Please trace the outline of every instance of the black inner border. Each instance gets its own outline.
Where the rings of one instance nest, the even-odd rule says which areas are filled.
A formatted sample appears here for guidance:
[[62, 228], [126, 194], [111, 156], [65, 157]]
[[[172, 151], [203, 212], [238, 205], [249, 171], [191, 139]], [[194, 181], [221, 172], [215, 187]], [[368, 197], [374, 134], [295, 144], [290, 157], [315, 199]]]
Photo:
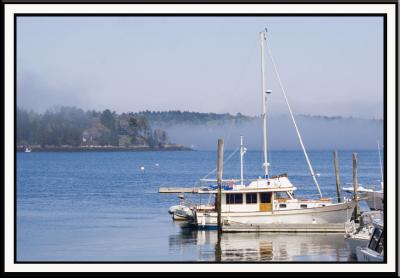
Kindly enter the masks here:
[[[64, 16], [71, 17], [123, 17], [127, 16], [150, 17], [231, 17], [239, 16], [244, 17], [264, 16], [269, 17], [305, 17], [309, 16], [316, 17], [383, 17], [383, 45], [384, 57], [383, 61], [384, 91], [384, 146], [387, 145], [387, 53], [387, 14], [373, 14], [346, 13], [342, 14], [338, 13], [333, 14], [327, 13], [306, 13], [298, 14], [288, 13], [270, 14], [264, 13], [244, 14], [240, 13], [230, 14], [198, 14], [194, 13], [184, 14], [165, 13], [159, 14], [150, 13], [146, 14], [139, 14], [129, 13], [117, 14], [101, 13], [97, 14], [83, 13], [76, 14], [58, 13], [53, 14], [37, 13], [16, 13], [14, 16], [14, 263], [23, 264], [113, 264], [181, 264], [189, 264], [193, 263], [200, 264], [235, 264], [239, 263], [250, 264], [268, 263], [293, 264], [335, 263], [350, 264], [371, 264], [371, 262], [344, 262], [310, 261], [297, 261], [293, 262], [287, 261], [281, 261], [255, 262], [251, 261], [239, 262], [222, 262], [176, 261], [18, 261], [17, 256], [17, 245], [16, 241], [17, 235], [17, 224], [16, 226], [17, 213], [16, 168], [17, 170], [16, 145], [16, 130], [15, 126], [16, 120], [17, 92], [16, 81], [17, 65], [16, 61], [17, 29], [17, 17], [37, 17], [41, 16], [52, 17]], [[384, 153], [384, 180], [387, 181], [387, 150], [385, 146]], [[387, 191], [385, 186], [384, 193], [384, 213], [386, 217], [387, 205]], [[384, 262], [379, 262], [376, 264], [383, 264], [387, 263], [387, 241], [385, 241], [385, 248], [384, 250], [385, 256]], [[396, 58], [397, 56], [397, 45], [398, 41], [397, 32], [397, 8], [396, 11]], [[397, 149], [397, 143], [398, 131], [396, 125], [396, 151]], [[387, 227], [387, 218], [384, 216], [384, 226]], [[396, 232], [395, 242], [397, 247], [398, 240]], [[397, 78], [396, 80], [396, 93], [398, 88]], [[396, 231], [397, 233], [398, 223], [396, 218]], [[396, 171], [396, 185], [398, 180], [398, 176]], [[396, 108], [396, 119], [399, 114]], [[398, 64], [396, 59], [396, 74]], [[396, 213], [398, 206], [397, 201], [396, 204]], [[395, 96], [396, 102], [397, 109], [397, 96]], [[397, 252], [395, 259], [397, 264]], [[396, 263], [396, 273], [398, 268]], [[396, 188], [396, 196], [397, 194], [397, 186]]]
[[3, 3], [12, 4], [81, 4], [175, 4], [179, 5], [186, 4], [251, 4], [311, 4], [315, 5], [318, 4], [341, 4], [339, 5], [348, 4], [397, 4], [397, 0], [354, 0], [350, 1], [342, 0], [328, 0], [321, 2], [321, 0], [281, 0], [283, 1], [275, 0], [261, 0], [243, 1], [223, 0], [214, 1], [210, 0], [199, 0], [187, 2], [187, 0], [175, 0], [171, 1], [165, 0], [150, 0], [146, 1], [140, 0], [120, 0], [116, 1], [108, 0], [65, 0], [61, 1], [53, 0], [4, 0]]

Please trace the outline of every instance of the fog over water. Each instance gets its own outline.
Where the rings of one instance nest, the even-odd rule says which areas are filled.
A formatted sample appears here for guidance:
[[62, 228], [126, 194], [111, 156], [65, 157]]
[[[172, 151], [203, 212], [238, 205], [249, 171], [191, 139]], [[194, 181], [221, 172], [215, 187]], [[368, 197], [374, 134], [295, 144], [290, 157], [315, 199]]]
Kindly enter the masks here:
[[[351, 118], [342, 118], [332, 119], [320, 117], [316, 117], [298, 116], [297, 123], [304, 143], [307, 149], [314, 150], [331, 150], [335, 149], [346, 150], [377, 149], [377, 142], [379, 139], [381, 146], [383, 143], [383, 121], [379, 120], [375, 120]], [[246, 147], [250, 150], [260, 150], [262, 137], [261, 128], [261, 121], [257, 118], [245, 123], [210, 123], [202, 125], [181, 125], [159, 126], [167, 131], [171, 142], [178, 143], [199, 150], [215, 150], [217, 146], [217, 138], [225, 138], [225, 149], [234, 149], [238, 147], [240, 142], [240, 135], [244, 135], [244, 140]], [[277, 116], [268, 119], [268, 146], [273, 150], [297, 150], [301, 148], [293, 125], [289, 116]]]

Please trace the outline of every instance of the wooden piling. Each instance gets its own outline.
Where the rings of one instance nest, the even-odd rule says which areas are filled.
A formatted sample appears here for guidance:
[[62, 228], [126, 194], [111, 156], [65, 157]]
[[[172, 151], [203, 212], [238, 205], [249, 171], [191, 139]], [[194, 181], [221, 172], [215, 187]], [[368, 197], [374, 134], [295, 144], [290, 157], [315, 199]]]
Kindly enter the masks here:
[[220, 232], [222, 231], [221, 218], [221, 208], [222, 188], [222, 178], [223, 158], [223, 150], [224, 140], [222, 139], [218, 139], [218, 153], [217, 174], [217, 184], [218, 186], [217, 201], [216, 205], [217, 209], [217, 219], [218, 231]]
[[352, 157], [353, 159], [353, 180], [354, 198], [355, 203], [354, 214], [354, 219], [358, 224], [358, 208], [359, 210], [358, 203], [358, 189], [357, 170], [357, 153], [353, 153]]
[[334, 162], [335, 170], [336, 182], [337, 200], [339, 204], [341, 201], [340, 184], [339, 170], [338, 161], [338, 155], [336, 150], [333, 152]]

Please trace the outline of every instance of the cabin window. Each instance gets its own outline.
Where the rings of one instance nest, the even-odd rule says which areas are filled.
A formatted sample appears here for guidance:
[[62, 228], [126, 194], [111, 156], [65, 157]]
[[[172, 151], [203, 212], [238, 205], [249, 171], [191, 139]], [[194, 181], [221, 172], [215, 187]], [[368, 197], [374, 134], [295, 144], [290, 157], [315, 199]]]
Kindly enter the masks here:
[[279, 207], [282, 208], [286, 208], [288, 206], [285, 204], [279, 204]]
[[235, 194], [226, 194], [226, 203], [229, 204], [242, 204], [243, 202], [243, 194], [239, 194], [233, 193]]
[[376, 250], [378, 249], [379, 245], [379, 243], [378, 245], [382, 232], [383, 231], [377, 228], [374, 231], [373, 236], [371, 238], [370, 242], [368, 246], [369, 249], [377, 251]]
[[307, 208], [308, 207], [307, 204], [302, 204], [301, 203], [300, 208]]
[[260, 196], [261, 203], [271, 203], [271, 193], [267, 192], [269, 193], [261, 193]]
[[257, 193], [247, 193], [246, 196], [246, 203], [248, 204], [252, 204], [257, 203]]
[[279, 199], [289, 198], [288, 194], [286, 193], [288, 192], [276, 192], [276, 198]]

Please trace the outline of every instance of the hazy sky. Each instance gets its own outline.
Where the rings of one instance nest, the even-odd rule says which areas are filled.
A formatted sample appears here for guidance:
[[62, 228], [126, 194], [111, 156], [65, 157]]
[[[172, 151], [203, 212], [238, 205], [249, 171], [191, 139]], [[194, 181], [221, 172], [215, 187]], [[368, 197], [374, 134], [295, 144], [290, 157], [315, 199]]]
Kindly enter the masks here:
[[[17, 17], [17, 95], [18, 105], [41, 112], [54, 105], [72, 105], [87, 109], [101, 110], [108, 108], [121, 112], [145, 110], [186, 110], [203, 112], [259, 114], [261, 82], [259, 32], [268, 27], [267, 43], [271, 48], [290, 102], [295, 114], [304, 114], [334, 116], [338, 115], [368, 118], [383, 118], [383, 19], [378, 17]], [[269, 99], [268, 107], [271, 114], [288, 114], [282, 94], [268, 57], [267, 62], [267, 85], [273, 92]]]

